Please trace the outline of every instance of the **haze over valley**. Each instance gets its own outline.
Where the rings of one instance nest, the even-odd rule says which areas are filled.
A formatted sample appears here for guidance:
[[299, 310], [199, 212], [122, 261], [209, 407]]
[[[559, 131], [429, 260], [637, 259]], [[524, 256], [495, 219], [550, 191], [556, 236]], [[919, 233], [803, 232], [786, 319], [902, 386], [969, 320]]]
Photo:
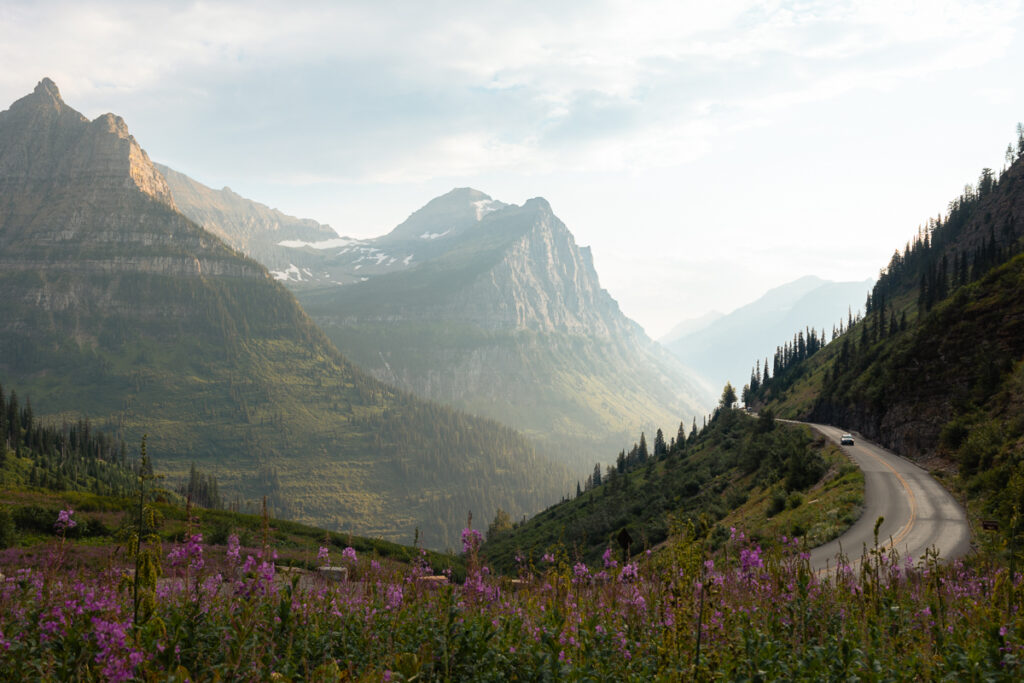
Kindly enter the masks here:
[[1017, 0], [917, 2], [536, 3], [285, 3], [16, 0], [0, 5], [0, 563], [0, 680], [502, 681], [507, 680], [1024, 680], [1024, 195], [1023, 4]]

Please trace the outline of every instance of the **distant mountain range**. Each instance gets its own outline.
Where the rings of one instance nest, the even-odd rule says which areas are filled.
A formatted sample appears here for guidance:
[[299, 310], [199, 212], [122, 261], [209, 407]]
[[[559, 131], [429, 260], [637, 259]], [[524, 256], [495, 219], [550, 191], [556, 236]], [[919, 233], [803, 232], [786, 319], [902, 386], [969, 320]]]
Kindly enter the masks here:
[[[679, 423], [707, 413], [714, 397], [676, 361], [621, 312], [618, 305], [600, 285], [589, 248], [579, 246], [545, 200], [536, 197], [520, 207], [500, 202], [472, 188], [460, 188], [434, 199], [385, 236], [364, 240], [337, 239], [330, 248], [283, 241], [288, 265], [274, 274], [296, 292], [303, 306], [343, 352], [377, 378], [423, 396], [514, 426], [543, 444], [544, 451], [583, 472], [638, 439], [641, 431], [664, 427], [674, 434]], [[211, 211], [179, 199], [178, 174], [167, 175], [176, 200], [197, 222]], [[241, 211], [235, 217], [238, 232], [254, 222]]]
[[408, 542], [417, 528], [430, 548], [455, 547], [468, 511], [487, 519], [500, 507], [516, 516], [533, 512], [569, 491], [568, 470], [537, 455], [529, 442], [507, 427], [422, 400], [384, 384], [353, 367], [262, 265], [235, 249], [266, 255], [278, 240], [327, 236], [323, 229], [247, 203], [242, 231], [226, 191], [212, 207], [200, 186], [188, 197], [181, 190], [182, 178], [170, 173], [183, 206], [206, 205], [207, 215], [232, 228], [218, 230], [236, 249], [180, 213], [171, 189], [119, 117], [109, 113], [91, 122], [64, 103], [54, 82], [44, 78], [33, 92], [0, 113], [0, 378], [5, 386], [31, 396], [35, 415], [54, 420], [84, 416], [135, 443], [148, 433], [150, 451], [167, 472], [183, 474], [194, 461], [216, 474], [226, 495], [256, 506], [263, 495], [282, 516]]
[[726, 315], [709, 316], [698, 322], [684, 322], [663, 338], [662, 343], [683, 363], [712, 386], [722, 387], [728, 380], [738, 389], [748, 382], [757, 360], [771, 359], [777, 347], [792, 339], [794, 333], [807, 327], [824, 330], [830, 338], [832, 326], [846, 320], [850, 311], [854, 313], [861, 310], [874, 282], [870, 279], [859, 282], [831, 282], [812, 276], [808, 276], [770, 290], [757, 300]]

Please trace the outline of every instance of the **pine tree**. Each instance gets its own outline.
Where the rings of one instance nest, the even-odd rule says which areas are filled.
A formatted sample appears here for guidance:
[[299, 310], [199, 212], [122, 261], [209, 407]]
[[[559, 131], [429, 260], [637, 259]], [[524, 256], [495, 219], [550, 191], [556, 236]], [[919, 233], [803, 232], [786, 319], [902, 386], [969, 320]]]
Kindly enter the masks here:
[[727, 382], [723, 390], [720, 400], [720, 407], [727, 409], [731, 409], [737, 401], [737, 396], [735, 391], [730, 382]]
[[659, 458], [664, 457], [667, 453], [667, 449], [663, 433], [661, 428], [658, 428], [656, 434], [654, 444], [654, 457]]

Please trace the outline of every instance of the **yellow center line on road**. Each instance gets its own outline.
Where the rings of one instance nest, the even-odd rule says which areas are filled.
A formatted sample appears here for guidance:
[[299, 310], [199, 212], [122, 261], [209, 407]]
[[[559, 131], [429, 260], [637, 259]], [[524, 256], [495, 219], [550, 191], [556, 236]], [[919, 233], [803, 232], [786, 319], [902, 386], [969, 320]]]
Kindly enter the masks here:
[[[908, 483], [899, 472], [882, 457], [865, 448], [865, 452], [886, 467], [897, 479], [906, 491], [911, 513], [908, 521], [891, 540], [888, 544], [882, 546], [883, 549], [897, 546], [910, 532], [916, 522], [917, 508], [916, 498]], [[832, 568], [826, 567], [815, 571], [816, 576], [836, 571]], [[823, 430], [818, 430], [827, 438], [838, 441], [835, 437], [825, 434]], [[791, 420], [779, 420], [785, 422], [811, 425], [808, 423], [802, 423]], [[857, 564], [860, 560], [855, 560], [853, 564]]]
[[865, 449], [869, 455], [876, 459], [893, 473], [899, 481], [905, 490], [907, 494], [911, 510], [910, 518], [905, 526], [899, 532], [895, 538], [891, 540], [889, 544], [882, 547], [894, 547], [902, 541], [910, 531], [915, 523], [916, 519], [917, 509], [916, 498], [909, 485], [899, 472], [896, 471], [886, 460], [874, 453], [869, 449]]

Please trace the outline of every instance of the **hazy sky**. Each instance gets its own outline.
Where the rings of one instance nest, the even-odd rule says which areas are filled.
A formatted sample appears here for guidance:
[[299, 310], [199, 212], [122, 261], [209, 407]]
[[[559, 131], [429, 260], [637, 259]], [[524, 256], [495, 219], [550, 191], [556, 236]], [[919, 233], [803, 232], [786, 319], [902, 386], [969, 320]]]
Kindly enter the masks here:
[[0, 0], [0, 109], [30, 91], [42, 76], [54, 78], [68, 103], [91, 118], [110, 111], [120, 114], [150, 156], [214, 187], [230, 186], [239, 193], [295, 215], [329, 223], [343, 235], [374, 236], [388, 231], [417, 208], [453, 187], [472, 186], [508, 203], [544, 195], [583, 245], [591, 245], [602, 284], [656, 338], [682, 319], [742, 305], [774, 286], [811, 274], [840, 281], [872, 277], [928, 216], [936, 214], [987, 166], [999, 170], [1017, 121], [1024, 120], [1024, 23], [1020, 1], [820, 2], [426, 2], [23, 2]]

